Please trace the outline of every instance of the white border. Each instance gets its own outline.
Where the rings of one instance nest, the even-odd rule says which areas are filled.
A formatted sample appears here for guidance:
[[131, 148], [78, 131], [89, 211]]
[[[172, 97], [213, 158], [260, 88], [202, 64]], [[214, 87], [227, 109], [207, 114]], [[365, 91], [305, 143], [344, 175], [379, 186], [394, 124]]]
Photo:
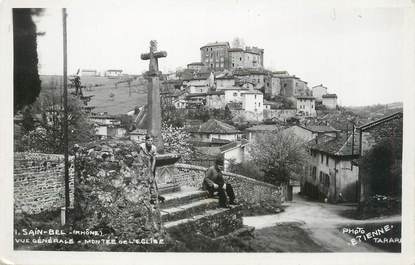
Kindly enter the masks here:
[[[414, 183], [414, 175], [415, 158], [414, 154], [415, 110], [415, 17], [414, 8], [415, 0], [409, 1], [404, 0], [400, 1], [383, 0], [377, 1], [368, 0], [362, 1], [329, 1], [319, 0], [307, 1], [294, 1], [299, 5], [305, 3], [317, 6], [328, 6], [391, 7], [406, 7], [405, 18], [405, 30], [408, 34], [404, 44], [406, 59], [403, 63], [404, 67], [404, 118], [403, 201], [402, 246], [402, 254], [382, 253], [378, 254], [360, 253], [334, 253], [314, 254], [292, 253], [263, 253], [259, 254], [241, 253], [210, 254], [206, 253], [119, 253], [85, 252], [12, 251], [13, 227], [13, 132], [13, 74], [12, 70], [13, 54], [11, 7], [73, 7], [83, 3], [79, 1], [0, 1], [0, 81], [0, 97], [1, 103], [0, 124], [0, 167], [2, 174], [0, 178], [1, 199], [0, 204], [0, 264], [145, 264], [261, 264], [378, 264], [415, 264], [414, 253], [415, 220], [414, 207], [415, 188]], [[106, 1], [105, 4], [114, 5], [120, 5], [122, 1]], [[96, 4], [102, 4], [102, 1], [95, 1]]]

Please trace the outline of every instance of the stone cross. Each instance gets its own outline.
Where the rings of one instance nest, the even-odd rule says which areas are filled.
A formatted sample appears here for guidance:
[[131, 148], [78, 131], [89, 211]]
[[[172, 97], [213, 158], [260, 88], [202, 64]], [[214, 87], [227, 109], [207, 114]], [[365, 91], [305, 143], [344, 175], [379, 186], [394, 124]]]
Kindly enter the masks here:
[[164, 51], [157, 51], [157, 41], [153, 40], [151, 41], [150, 42], [150, 51], [149, 53], [141, 54], [141, 59], [144, 60], [150, 60], [149, 66], [149, 70], [146, 75], [159, 75], [160, 73], [158, 67], [158, 58], [162, 58], [167, 56], [167, 53]]
[[145, 76], [148, 81], [148, 102], [147, 100], [148, 109], [147, 132], [154, 137], [154, 142], [159, 152], [163, 152], [163, 144], [161, 134], [161, 117], [160, 94], [160, 77], [161, 73], [158, 68], [158, 58], [162, 58], [167, 56], [167, 52], [163, 51], [157, 51], [157, 43], [154, 39], [150, 43], [150, 53], [141, 54], [141, 60], [149, 60], [149, 71], [145, 73]]

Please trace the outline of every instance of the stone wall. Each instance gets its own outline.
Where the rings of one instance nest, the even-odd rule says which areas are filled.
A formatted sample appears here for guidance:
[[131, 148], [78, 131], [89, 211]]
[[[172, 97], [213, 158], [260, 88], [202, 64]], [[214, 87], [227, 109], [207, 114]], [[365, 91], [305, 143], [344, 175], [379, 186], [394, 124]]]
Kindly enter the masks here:
[[[21, 213], [36, 214], [45, 211], [57, 210], [65, 205], [64, 190], [64, 156], [59, 154], [25, 153], [16, 152], [14, 155], [14, 208], [16, 213]], [[71, 206], [73, 206], [74, 185], [73, 162], [69, 168], [70, 180], [70, 198]]]
[[281, 120], [281, 121], [285, 121], [285, 120], [296, 116], [296, 109], [271, 109], [269, 110], [264, 110], [264, 119], [271, 119], [275, 118]]
[[151, 204], [151, 200], [155, 200], [156, 196], [154, 183], [150, 179], [149, 160], [139, 150], [138, 145], [129, 140], [114, 140], [92, 142], [81, 146], [78, 152], [76, 161], [75, 216], [75, 226], [80, 229], [93, 228], [98, 228], [108, 231], [123, 239], [134, 238], [147, 238], [152, 232], [155, 238], [161, 236], [160, 218], [160, 211], [157, 206]]
[[[263, 182], [240, 175], [227, 172], [224, 172], [225, 181], [231, 184], [234, 189], [236, 197], [238, 201], [244, 201], [254, 203], [270, 199], [279, 199], [282, 203], [285, 199], [286, 193], [287, 191], [285, 186], [277, 186]], [[197, 187], [201, 187], [207, 168], [185, 164], [176, 164], [179, 173], [174, 178], [179, 185]]]
[[381, 142], [385, 139], [392, 139], [396, 144], [394, 145], [402, 151], [403, 127], [403, 117], [401, 116], [396, 118], [365, 130], [362, 133], [362, 154], [364, 154], [368, 151], [375, 145]]

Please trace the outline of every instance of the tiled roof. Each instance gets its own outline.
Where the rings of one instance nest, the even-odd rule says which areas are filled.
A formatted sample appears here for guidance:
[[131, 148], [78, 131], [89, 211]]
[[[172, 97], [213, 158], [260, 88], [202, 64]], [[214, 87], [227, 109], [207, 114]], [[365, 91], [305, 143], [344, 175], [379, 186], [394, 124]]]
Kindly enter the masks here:
[[199, 97], [204, 97], [208, 94], [204, 93], [193, 93], [188, 95], [187, 94], [186, 98]]
[[231, 48], [227, 50], [230, 52], [241, 52], [245, 51], [241, 48]]
[[[352, 155], [352, 140], [353, 138], [351, 133], [339, 133], [337, 137], [330, 136], [326, 135], [321, 136], [309, 141], [308, 146], [311, 150], [315, 150], [329, 154], [337, 156], [348, 156]], [[359, 138], [357, 133], [355, 133], [354, 142], [354, 155], [358, 155], [359, 142]]]
[[262, 95], [263, 93], [257, 90], [250, 90], [248, 91], [240, 93], [243, 94], [257, 94]]
[[237, 141], [221, 146], [220, 149], [221, 152], [225, 152], [239, 146], [243, 146], [247, 144], [248, 142], [248, 140], [244, 139], [240, 140], [242, 141]]
[[315, 132], [321, 132], [319, 133], [326, 132], [335, 132], [339, 131], [330, 126], [322, 125], [311, 125], [307, 126], [299, 126], [310, 131]]
[[323, 98], [337, 98], [337, 95], [335, 94], [326, 94], [321, 97]]
[[200, 62], [191, 62], [193, 63], [189, 63], [188, 66], [191, 65], [196, 65], [203, 66], [204, 64]]
[[229, 48], [229, 42], [211, 42], [213, 43], [209, 43], [201, 47], [200, 49], [207, 47], [218, 46], [228, 46]]
[[207, 95], [223, 95], [226, 93], [222, 90], [218, 90], [220, 91], [213, 91], [207, 92]]
[[232, 134], [241, 133], [241, 131], [240, 131], [233, 126], [225, 123], [218, 120], [212, 119], [211, 119], [206, 122], [202, 124], [198, 128], [198, 129], [194, 128], [194, 127], [190, 129], [191, 132], [200, 133], [208, 133], [213, 134], [211, 133], [222, 134]]
[[251, 75], [266, 75], [271, 73], [270, 71], [260, 68], [239, 68], [233, 70], [233, 74], [238, 76]]
[[378, 125], [384, 122], [398, 118], [404, 117], [403, 116], [403, 112], [399, 112], [392, 114], [386, 117], [376, 120], [372, 122], [367, 123], [357, 128], [363, 131], [367, 129]]
[[295, 98], [300, 99], [313, 99], [314, 101], [315, 98], [311, 96], [298, 96]]
[[240, 102], [229, 102], [231, 103], [227, 103], [228, 108], [231, 110], [242, 110], [242, 103]]
[[277, 131], [281, 128], [273, 124], [263, 124], [259, 125], [256, 125], [252, 127], [247, 128], [246, 131]]
[[195, 151], [200, 154], [202, 154], [210, 156], [216, 156], [220, 154], [221, 152], [220, 147], [195, 147]]
[[147, 130], [145, 129], [135, 129], [135, 130], [130, 132], [129, 134], [132, 135], [143, 135], [147, 134]]

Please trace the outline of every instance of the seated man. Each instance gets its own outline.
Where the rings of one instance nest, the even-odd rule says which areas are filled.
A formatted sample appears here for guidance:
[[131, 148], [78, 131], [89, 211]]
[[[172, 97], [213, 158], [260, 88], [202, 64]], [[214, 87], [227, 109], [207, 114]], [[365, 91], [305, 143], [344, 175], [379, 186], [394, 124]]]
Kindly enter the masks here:
[[219, 203], [220, 207], [228, 207], [228, 196], [229, 198], [229, 204], [235, 204], [235, 197], [233, 189], [230, 184], [225, 183], [222, 173], [222, 164], [223, 160], [219, 158], [215, 160], [215, 165], [210, 167], [206, 172], [206, 175], [203, 181], [203, 188], [208, 191], [211, 198], [216, 191], [219, 196]]

